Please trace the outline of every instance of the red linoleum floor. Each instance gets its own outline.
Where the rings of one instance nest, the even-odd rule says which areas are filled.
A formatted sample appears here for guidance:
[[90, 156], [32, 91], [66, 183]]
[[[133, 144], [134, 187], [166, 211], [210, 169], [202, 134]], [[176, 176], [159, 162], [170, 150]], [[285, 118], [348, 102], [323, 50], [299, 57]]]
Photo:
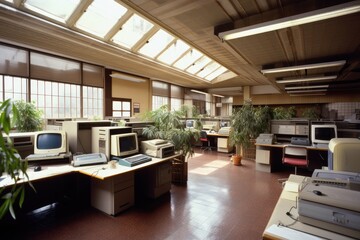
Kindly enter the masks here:
[[114, 239], [152, 239], [156, 240], [165, 239], [219, 239], [223, 240], [240, 239], [261, 239], [262, 234], [280, 194], [282, 189], [277, 179], [289, 176], [289, 172], [267, 173], [255, 171], [255, 161], [243, 160], [243, 166], [235, 166], [231, 164], [229, 154], [213, 152], [198, 152], [193, 158], [189, 159], [189, 176], [187, 185], [173, 185], [170, 193], [166, 194], [155, 200], [151, 200], [145, 204], [139, 204], [114, 217], [109, 216], [95, 209], [88, 207], [81, 209], [75, 209], [70, 206], [62, 204], [56, 204], [40, 213], [24, 216], [17, 222], [1, 230], [3, 235], [0, 239], [44, 239], [48, 240], [93, 239], [109, 240]]

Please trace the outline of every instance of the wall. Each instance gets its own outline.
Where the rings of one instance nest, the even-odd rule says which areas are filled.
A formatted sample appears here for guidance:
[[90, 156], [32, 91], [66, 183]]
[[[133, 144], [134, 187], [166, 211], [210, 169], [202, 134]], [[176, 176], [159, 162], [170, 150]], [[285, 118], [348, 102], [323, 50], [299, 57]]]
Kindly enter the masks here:
[[[112, 97], [117, 98], [123, 98], [132, 99], [132, 106], [135, 102], [140, 104], [140, 113], [138, 114], [133, 114], [133, 116], [136, 116], [144, 113], [151, 110], [152, 106], [152, 90], [150, 86], [150, 80], [145, 82], [140, 82], [140, 83], [123, 80], [118, 79], [116, 78], [112, 78]], [[133, 111], [133, 106], [132, 107], [132, 113]]]

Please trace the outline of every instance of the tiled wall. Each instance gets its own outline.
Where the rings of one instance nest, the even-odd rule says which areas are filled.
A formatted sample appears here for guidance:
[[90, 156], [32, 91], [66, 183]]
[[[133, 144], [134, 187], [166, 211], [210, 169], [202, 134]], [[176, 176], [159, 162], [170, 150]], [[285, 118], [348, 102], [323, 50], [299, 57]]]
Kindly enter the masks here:
[[336, 103], [332, 103], [324, 104], [324, 105], [322, 109], [322, 117], [326, 119], [334, 120], [355, 119], [357, 118], [355, 117], [359, 117], [360, 106], [360, 102], [340, 102]]

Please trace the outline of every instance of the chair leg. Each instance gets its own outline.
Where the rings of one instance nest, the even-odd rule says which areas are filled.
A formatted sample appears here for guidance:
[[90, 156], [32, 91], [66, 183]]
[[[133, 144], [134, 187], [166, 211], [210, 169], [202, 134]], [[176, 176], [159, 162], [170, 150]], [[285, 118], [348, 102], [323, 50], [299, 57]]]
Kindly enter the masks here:
[[295, 175], [297, 175], [297, 167], [295, 165]]

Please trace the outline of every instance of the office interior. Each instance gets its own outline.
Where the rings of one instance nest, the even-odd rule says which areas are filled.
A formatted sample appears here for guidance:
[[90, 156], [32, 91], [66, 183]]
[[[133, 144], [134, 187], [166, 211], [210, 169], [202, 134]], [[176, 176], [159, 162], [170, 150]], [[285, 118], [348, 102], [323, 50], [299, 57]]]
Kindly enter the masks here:
[[[206, 184], [207, 175], [195, 173], [199, 163], [206, 165], [206, 159], [219, 160], [229, 163], [234, 147], [229, 145], [227, 136], [232, 110], [242, 107], [244, 100], [251, 99], [253, 106], [288, 107], [296, 106], [296, 118], [290, 120], [272, 121], [270, 125], [278, 128], [277, 132], [272, 131], [279, 142], [289, 144], [292, 137], [303, 137], [311, 139], [312, 122], [336, 125], [337, 137], [356, 139], [360, 138], [359, 52], [360, 34], [357, 30], [360, 14], [360, 1], [283, 1], [258, 0], [254, 1], [230, 0], [190, 1], [186, 0], [168, 1], [145, 0], [141, 1], [119, 0], [101, 2], [88, 0], [69, 2], [67, 7], [55, 0], [44, 3], [28, 0], [0, 0], [0, 53], [1, 101], [8, 99], [32, 101], [44, 112], [44, 123], [47, 130], [61, 130], [64, 122], [83, 121], [126, 121], [129, 128], [142, 128], [141, 115], [167, 103], [169, 110], [179, 110], [182, 105], [194, 106], [201, 115], [201, 121], [211, 137], [212, 151], [202, 151], [200, 142], [194, 145], [199, 160], [189, 164], [189, 179], [186, 186], [168, 185], [161, 192], [170, 192], [165, 198], [153, 192], [157, 199], [148, 201], [155, 206], [166, 206], [172, 199], [185, 202], [184, 188], [193, 193], [195, 182]], [[252, 231], [250, 225], [240, 231], [215, 223], [211, 224], [221, 231], [230, 230], [225, 239], [234, 239], [235, 235], [246, 236], [250, 231], [255, 240], [264, 236], [264, 232], [282, 190], [281, 184], [276, 179], [285, 178], [294, 173], [293, 168], [284, 166], [281, 161], [283, 149], [265, 144], [253, 145], [241, 168], [235, 169], [229, 164], [229, 174], [241, 174], [244, 169], [251, 172], [250, 176], [265, 182], [271, 179], [267, 188], [274, 186], [274, 193], [266, 189], [269, 206], [261, 216], [262, 227]], [[180, 232], [171, 227], [160, 233], [159, 239], [178, 238], [184, 235], [194, 239], [203, 239], [215, 233], [196, 223], [189, 223], [189, 229], [182, 223]], [[311, 176], [313, 170], [328, 166], [329, 148], [320, 149], [308, 149], [309, 165], [307, 169], [299, 169], [299, 174]], [[311, 107], [321, 116], [315, 121], [305, 120], [301, 114]], [[272, 28], [274, 23], [285, 22], [291, 18], [299, 18], [298, 23]], [[309, 130], [304, 135], [289, 131], [283, 127], [294, 129], [302, 125]], [[232, 191], [231, 196], [237, 197], [237, 189], [227, 181], [223, 191]], [[114, 216], [123, 217], [139, 210], [134, 206]], [[71, 184], [74, 179], [70, 177], [64, 180], [54, 179], [56, 185]], [[249, 189], [250, 199], [265, 197]], [[315, 16], [315, 20], [303, 20], [308, 15]], [[201, 201], [202, 206], [219, 203]], [[76, 182], [81, 185], [83, 176], [77, 176]], [[153, 207], [151, 211], [154, 217], [159, 209]], [[185, 121], [194, 119], [190, 112]], [[223, 126], [225, 131], [225, 138], [220, 131]], [[239, 210], [240, 215], [246, 210]], [[195, 229], [202, 233], [197, 235]]]

